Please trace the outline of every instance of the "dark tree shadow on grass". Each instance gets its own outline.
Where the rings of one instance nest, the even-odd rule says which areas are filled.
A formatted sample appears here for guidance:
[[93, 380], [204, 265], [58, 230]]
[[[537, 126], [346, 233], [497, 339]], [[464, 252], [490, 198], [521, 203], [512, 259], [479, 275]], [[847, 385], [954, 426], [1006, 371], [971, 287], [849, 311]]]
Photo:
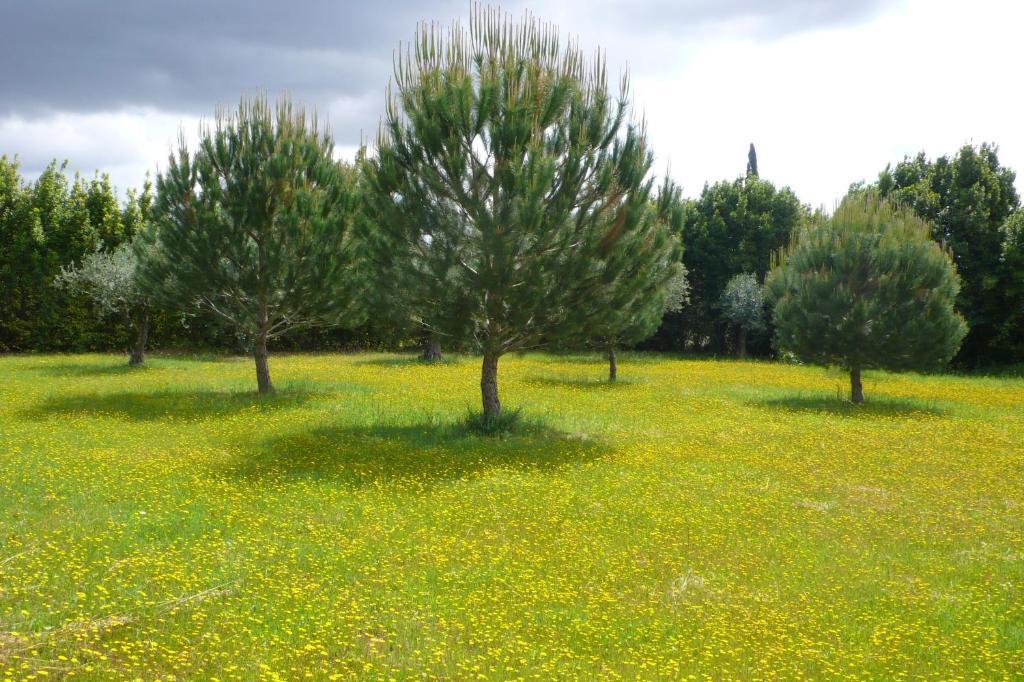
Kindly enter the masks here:
[[798, 413], [828, 414], [835, 416], [854, 418], [865, 418], [903, 416], [937, 417], [945, 415], [945, 411], [935, 406], [912, 401], [883, 397], [876, 398], [866, 397], [864, 404], [856, 405], [841, 397], [804, 396], [795, 396], [756, 401], [752, 401], [748, 404], [760, 407]]
[[353, 365], [364, 365], [384, 367], [391, 367], [414, 366], [420, 365], [429, 366], [434, 365], [441, 366], [457, 364], [458, 360], [457, 356], [444, 355], [440, 360], [427, 361], [422, 359], [418, 354], [413, 355], [404, 355], [380, 358], [370, 358], [360, 359], [353, 361]]
[[54, 397], [24, 412], [25, 417], [43, 419], [53, 416], [84, 413], [97, 416], [112, 417], [135, 421], [147, 421], [181, 419], [197, 419], [201, 420], [225, 417], [254, 408], [260, 411], [267, 411], [300, 406], [320, 393], [307, 390], [286, 388], [271, 396], [260, 396], [254, 391], [211, 391], [185, 389], [178, 391], [140, 392], [125, 392], [94, 394], [82, 394]]
[[555, 388], [575, 388], [611, 390], [624, 390], [639, 386], [640, 382], [627, 378], [620, 378], [613, 382], [607, 380], [607, 377], [600, 378], [596, 376], [592, 377], [557, 377], [536, 376], [525, 378], [524, 384]]
[[144, 373], [155, 369], [159, 369], [146, 364], [140, 365], [129, 365], [127, 355], [122, 362], [95, 362], [77, 363], [71, 362], [34, 368], [34, 372], [38, 374], [53, 377], [69, 377], [73, 378], [95, 376], [112, 376]]
[[228, 476], [252, 482], [267, 480], [331, 480], [358, 487], [381, 482], [403, 482], [413, 485], [432, 485], [442, 481], [463, 479], [495, 468], [518, 471], [556, 470], [593, 460], [612, 451], [600, 441], [569, 435], [538, 424], [522, 425], [514, 434], [503, 437], [473, 436], [462, 424], [419, 424], [415, 425], [381, 425], [361, 427], [326, 427], [266, 441], [251, 449], [225, 468]]

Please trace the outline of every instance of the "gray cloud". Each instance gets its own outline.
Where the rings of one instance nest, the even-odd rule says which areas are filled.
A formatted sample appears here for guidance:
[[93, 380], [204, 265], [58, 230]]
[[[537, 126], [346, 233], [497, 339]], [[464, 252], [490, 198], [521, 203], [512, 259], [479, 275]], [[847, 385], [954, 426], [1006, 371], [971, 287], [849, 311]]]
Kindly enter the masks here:
[[[19, 153], [27, 172], [36, 172], [53, 156], [70, 158], [75, 166], [90, 172], [96, 167], [128, 178], [164, 156], [152, 157], [152, 148], [165, 149], [180, 120], [211, 115], [218, 104], [233, 105], [241, 95], [264, 91], [272, 96], [285, 91], [329, 117], [337, 144], [351, 148], [375, 133], [396, 46], [412, 37], [419, 20], [434, 20], [444, 24], [471, 11], [469, 0], [358, 2], [335, 0], [185, 0], [166, 2], [143, 0], [0, 0], [0, 153]], [[529, 0], [508, 0], [501, 5], [518, 18], [527, 5], [539, 18], [555, 20], [565, 32], [579, 33], [585, 41], [599, 40], [615, 63], [658, 61], [662, 53], [650, 50], [649, 37], [682, 49], [693, 39], [720, 32], [770, 39], [824, 26], [845, 25], [872, 16], [886, 0], [675, 0], [569, 0], [545, 6]], [[118, 127], [133, 120], [148, 128], [121, 132]], [[64, 114], [77, 115], [76, 123], [61, 118]], [[93, 116], [110, 114], [106, 122]]]
[[[363, 97], [372, 92], [381, 95], [391, 68], [391, 53], [400, 40], [411, 38], [417, 20], [436, 19], [444, 22], [469, 11], [469, 2], [450, 0], [426, 3], [413, 0], [380, 3], [315, 0], [300, 3], [275, 0], [187, 0], [183, 2], [40, 0], [6, 0], [0, 7], [0, 25], [4, 26], [4, 39], [0, 44], [0, 116], [48, 111], [102, 111], [137, 105], [194, 114], [209, 112], [216, 103], [233, 102], [242, 93], [262, 89], [272, 92], [287, 91], [312, 102], [324, 103], [335, 97]], [[770, 36], [856, 20], [876, 11], [883, 0], [654, 0], [630, 3], [596, 0], [571, 9], [585, 23], [607, 23], [635, 34], [680, 32], [681, 37], [690, 31], [733, 23], [740, 29]]]
[[[297, 98], [322, 105], [338, 97], [364, 97], [373, 91], [381, 96], [391, 67], [392, 48], [409, 33], [423, 11], [413, 3], [392, 4], [384, 11], [369, 3], [343, 3], [326, 0], [304, 3], [230, 1], [226, 2], [17, 2], [0, 6], [0, 25], [5, 26], [5, 39], [0, 45], [0, 115], [35, 115], [57, 111], [93, 112], [141, 106], [189, 114], [208, 114], [217, 103], [233, 103], [241, 94], [259, 90], [291, 92]], [[447, 2], [430, 8], [442, 15], [455, 15], [457, 2]]]

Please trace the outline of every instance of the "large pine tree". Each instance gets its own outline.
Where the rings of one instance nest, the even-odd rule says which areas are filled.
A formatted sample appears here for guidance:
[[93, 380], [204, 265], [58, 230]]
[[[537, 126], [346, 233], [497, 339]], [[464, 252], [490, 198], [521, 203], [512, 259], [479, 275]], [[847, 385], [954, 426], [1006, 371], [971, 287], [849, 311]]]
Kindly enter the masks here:
[[[481, 395], [485, 420], [499, 416], [498, 359], [506, 353], [540, 346], [568, 335], [580, 335], [604, 315], [597, 292], [632, 264], [621, 251], [653, 219], [649, 209], [651, 157], [642, 127], [629, 123], [628, 80], [623, 77], [618, 94], [609, 91], [604, 57], [587, 60], [575, 45], [562, 46], [556, 28], [528, 17], [516, 24], [496, 10], [475, 7], [467, 30], [458, 22], [446, 33], [433, 26], [421, 25], [408, 52], [400, 52], [369, 178], [371, 202], [381, 234], [401, 260], [418, 262], [412, 276], [456, 289], [455, 295], [438, 297], [440, 305], [460, 307], [434, 318], [456, 335], [465, 332], [482, 352]], [[416, 289], [431, 291], [427, 282]]]
[[274, 107], [263, 98], [243, 100], [237, 112], [220, 112], [212, 127], [203, 127], [195, 153], [182, 141], [158, 180], [151, 230], [138, 240], [141, 259], [140, 276], [148, 292], [183, 309], [198, 304], [227, 321], [254, 355], [259, 393], [273, 392], [268, 363], [267, 343], [291, 329], [318, 324], [327, 318], [342, 322], [357, 322], [351, 263], [355, 255], [349, 229], [358, 207], [354, 171], [332, 159], [333, 139], [300, 107], [283, 98]]

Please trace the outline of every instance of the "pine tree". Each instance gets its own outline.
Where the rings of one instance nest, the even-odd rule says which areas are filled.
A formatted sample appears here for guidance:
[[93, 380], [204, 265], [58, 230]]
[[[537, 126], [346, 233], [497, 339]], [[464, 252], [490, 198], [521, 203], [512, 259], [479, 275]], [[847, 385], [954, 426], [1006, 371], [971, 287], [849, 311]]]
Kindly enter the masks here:
[[779, 256], [766, 284], [773, 303], [778, 347], [808, 362], [841, 367], [850, 372], [852, 402], [863, 402], [861, 370], [871, 368], [898, 370], [929, 370], [943, 367], [956, 353], [966, 333], [966, 322], [953, 308], [960, 281], [948, 252], [930, 238], [929, 225], [910, 210], [881, 199], [871, 191], [848, 196], [828, 221], [802, 229], [789, 247]]
[[649, 210], [651, 157], [642, 127], [628, 123], [628, 81], [623, 77], [617, 97], [609, 92], [603, 56], [588, 62], [574, 44], [563, 48], [556, 29], [529, 16], [516, 24], [496, 10], [475, 7], [467, 32], [457, 21], [446, 34], [433, 26], [420, 26], [409, 53], [399, 53], [385, 118], [378, 136], [378, 152], [369, 172], [373, 207], [381, 234], [402, 261], [418, 260], [411, 277], [434, 282], [415, 287], [421, 291], [451, 287], [453, 295], [440, 297], [447, 310], [436, 318], [457, 338], [464, 333], [482, 352], [481, 393], [485, 423], [501, 415], [498, 387], [498, 361], [505, 353], [541, 346], [568, 335], [583, 336], [587, 326], [597, 327], [605, 313], [597, 293], [633, 263], [619, 252], [653, 219]]
[[[469, 318], [466, 312], [470, 304], [469, 292], [460, 286], [456, 253], [440, 241], [424, 238], [413, 244], [395, 243], [395, 233], [383, 229], [379, 219], [382, 214], [367, 200], [359, 216], [359, 240], [365, 254], [363, 261], [366, 280], [371, 283], [367, 288], [366, 304], [377, 323], [397, 332], [401, 338], [418, 337], [422, 345], [421, 359], [428, 362], [440, 361], [442, 342], [456, 342], [470, 335]], [[460, 218], [442, 204], [426, 214], [425, 219], [452, 223], [445, 229], [452, 230]], [[422, 223], [421, 228], [424, 236], [442, 232], [436, 224]], [[367, 160], [361, 163], [364, 180], [369, 184], [373, 166]], [[372, 193], [365, 187], [361, 195], [366, 200]]]
[[354, 280], [350, 275], [354, 251], [349, 228], [358, 207], [354, 171], [332, 160], [333, 140], [303, 108], [281, 98], [274, 107], [263, 97], [242, 101], [236, 113], [219, 112], [212, 127], [202, 126], [198, 148], [193, 154], [182, 139], [176, 155], [171, 154], [166, 172], [159, 176], [151, 230], [140, 241], [140, 275], [147, 291], [182, 309], [197, 304], [226, 320], [254, 355], [259, 393], [273, 392], [267, 357], [268, 342], [292, 329], [323, 323], [325, 318], [351, 324], [358, 321]]
[[[591, 304], [603, 310], [602, 316], [592, 322], [581, 321], [578, 327], [588, 332], [591, 336], [569, 342], [593, 345], [605, 351], [609, 364], [609, 381], [616, 381], [618, 374], [617, 349], [643, 341], [655, 332], [666, 312], [678, 311], [688, 298], [688, 283], [685, 269], [681, 262], [682, 248], [676, 235], [681, 231], [683, 204], [679, 187], [666, 178], [650, 208], [654, 220], [646, 221], [627, 238], [631, 243], [621, 242], [609, 256], [613, 259], [627, 259], [627, 263], [609, 268], [607, 272], [618, 272], [616, 278], [598, 289]], [[590, 315], [589, 310], [583, 309], [583, 315]]]
[[758, 169], [757, 156], [754, 144], [751, 142], [748, 153], [748, 160], [746, 170], [747, 177], [759, 177]]

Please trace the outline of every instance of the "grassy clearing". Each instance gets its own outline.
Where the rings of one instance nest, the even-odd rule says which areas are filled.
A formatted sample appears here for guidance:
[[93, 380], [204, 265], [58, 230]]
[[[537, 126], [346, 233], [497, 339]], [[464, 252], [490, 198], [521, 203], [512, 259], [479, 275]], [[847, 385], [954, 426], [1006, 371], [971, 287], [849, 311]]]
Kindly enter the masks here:
[[603, 383], [605, 364], [596, 358], [535, 356], [502, 360], [502, 398], [507, 406], [525, 406], [524, 427], [508, 438], [480, 438], [461, 428], [468, 406], [477, 409], [478, 361], [468, 358], [433, 366], [386, 355], [273, 357], [277, 397], [257, 399], [251, 360], [153, 359], [146, 369], [130, 370], [115, 356], [0, 357], [0, 677], [267, 679], [280, 678], [620, 678], [851, 677], [1012, 678], [1024, 673], [1024, 379], [867, 374], [863, 409], [843, 404], [847, 377], [814, 369], [771, 364], [626, 357], [617, 386]]

